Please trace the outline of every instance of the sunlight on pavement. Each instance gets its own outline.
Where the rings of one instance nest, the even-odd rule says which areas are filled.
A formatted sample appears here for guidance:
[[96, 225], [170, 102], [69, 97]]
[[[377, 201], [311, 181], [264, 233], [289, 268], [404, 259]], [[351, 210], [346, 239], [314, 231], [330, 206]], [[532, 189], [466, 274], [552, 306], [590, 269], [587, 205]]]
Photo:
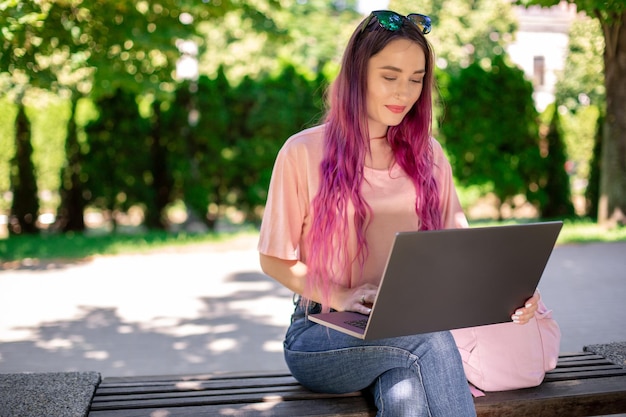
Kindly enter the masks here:
[[[238, 366], [250, 368], [250, 361], [258, 367], [283, 368], [282, 341], [293, 307], [291, 293], [260, 271], [256, 249], [245, 249], [233, 251], [167, 253], [94, 257], [90, 260], [74, 263], [56, 263], [52, 267], [0, 271], [0, 370], [18, 369], [39, 371], [48, 367], [65, 370], [94, 369], [115, 375], [164, 373], [181, 366], [189, 372], [201, 372]], [[255, 363], [253, 352], [264, 352], [274, 359]], [[242, 352], [252, 352], [242, 360], [232, 361]], [[33, 361], [25, 359], [34, 356], [42, 359]]]
[[207, 349], [211, 351], [218, 352], [222, 352], [226, 351], [231, 350], [237, 346], [237, 340], [230, 338], [225, 338], [223, 339], [219, 339], [212, 342], [207, 345]]

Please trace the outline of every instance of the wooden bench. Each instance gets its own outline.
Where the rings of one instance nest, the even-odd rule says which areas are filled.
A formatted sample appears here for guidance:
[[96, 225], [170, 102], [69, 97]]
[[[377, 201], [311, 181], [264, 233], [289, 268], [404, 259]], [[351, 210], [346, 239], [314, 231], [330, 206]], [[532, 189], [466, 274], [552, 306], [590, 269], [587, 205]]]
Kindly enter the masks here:
[[[343, 395], [330, 395], [314, 393], [302, 388], [289, 373], [230, 373], [222, 374], [139, 377], [106, 377], [97, 388], [88, 417], [163, 417], [186, 416], [276, 416], [294, 417], [315, 416], [348, 416], [352, 417], [375, 416], [376, 412], [370, 400], [359, 392]], [[478, 416], [522, 416], [563, 417], [592, 416], [621, 413], [626, 413], [626, 369], [612, 363], [601, 356], [589, 353], [561, 354], [556, 370], [548, 373], [543, 383], [538, 387], [513, 391], [489, 393], [485, 396], [474, 399]]]

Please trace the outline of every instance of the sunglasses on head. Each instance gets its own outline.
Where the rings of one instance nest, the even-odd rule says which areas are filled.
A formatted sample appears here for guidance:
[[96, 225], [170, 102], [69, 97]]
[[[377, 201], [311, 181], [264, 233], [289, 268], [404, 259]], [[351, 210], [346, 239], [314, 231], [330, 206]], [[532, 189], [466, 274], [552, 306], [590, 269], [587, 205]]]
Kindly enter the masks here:
[[429, 34], [432, 28], [430, 17], [421, 14], [413, 13], [403, 16], [395, 12], [386, 10], [380, 10], [378, 11], [373, 11], [364, 23], [361, 32], [370, 24], [371, 20], [375, 17], [380, 27], [390, 31], [398, 31], [402, 26], [405, 19], [416, 25], [423, 34]]

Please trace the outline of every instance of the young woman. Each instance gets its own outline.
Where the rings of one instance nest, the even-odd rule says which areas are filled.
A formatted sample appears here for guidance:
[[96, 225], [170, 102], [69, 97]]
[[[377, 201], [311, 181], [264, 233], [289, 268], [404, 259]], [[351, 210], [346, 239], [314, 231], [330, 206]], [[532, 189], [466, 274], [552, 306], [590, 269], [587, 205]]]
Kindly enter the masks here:
[[[395, 233], [401, 231], [465, 227], [466, 221], [455, 190], [450, 165], [437, 141], [431, 137], [433, 66], [433, 55], [425, 36], [430, 30], [430, 18], [416, 14], [402, 16], [392, 11], [376, 11], [365, 19], [354, 32], [345, 50], [341, 69], [329, 92], [329, 109], [324, 124], [301, 132], [288, 139], [279, 153], [274, 168], [258, 246], [263, 271], [300, 296], [284, 343], [286, 363], [295, 378], [308, 388], [319, 392], [340, 393], [368, 389], [373, 395], [380, 416], [474, 416], [475, 411], [458, 350], [449, 331], [371, 341], [363, 341], [308, 321], [306, 313], [333, 310], [369, 313]], [[524, 322], [533, 314], [532, 307], [518, 310], [516, 321]]]

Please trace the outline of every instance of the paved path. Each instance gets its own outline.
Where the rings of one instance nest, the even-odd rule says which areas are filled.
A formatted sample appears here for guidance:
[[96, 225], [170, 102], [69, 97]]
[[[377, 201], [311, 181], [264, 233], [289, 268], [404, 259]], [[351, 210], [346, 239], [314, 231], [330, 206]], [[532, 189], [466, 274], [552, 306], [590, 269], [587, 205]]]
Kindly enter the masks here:
[[[285, 368], [282, 356], [282, 339], [292, 308], [290, 293], [259, 271], [255, 236], [240, 238], [226, 248], [220, 245], [206, 245], [183, 250], [147, 255], [100, 257], [72, 263], [50, 263], [0, 271], [0, 373], [23, 372], [96, 371], [105, 376], [144, 375], [249, 370], [276, 370]], [[608, 244], [569, 245], [555, 248], [540, 286], [545, 302], [554, 310], [563, 332], [562, 351], [579, 351], [586, 345], [626, 340], [626, 242]]]

